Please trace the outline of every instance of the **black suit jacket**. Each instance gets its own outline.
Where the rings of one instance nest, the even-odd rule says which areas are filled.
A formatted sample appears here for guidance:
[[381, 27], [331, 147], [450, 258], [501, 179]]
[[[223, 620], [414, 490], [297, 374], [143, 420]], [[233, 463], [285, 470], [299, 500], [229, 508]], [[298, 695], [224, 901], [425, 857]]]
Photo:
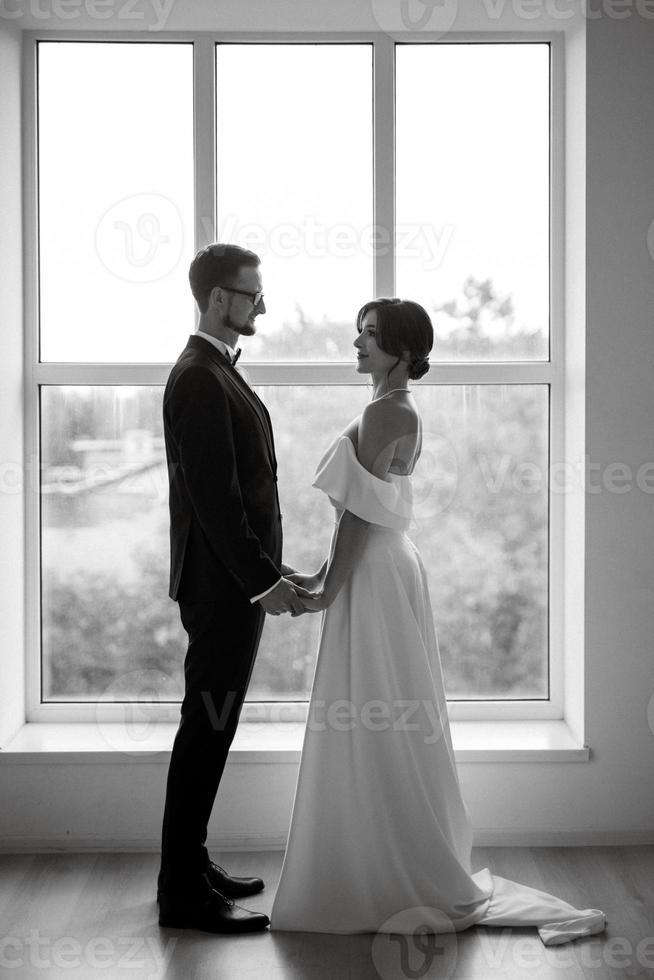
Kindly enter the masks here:
[[250, 598], [269, 589], [279, 579], [282, 554], [282, 530], [277, 485], [277, 468], [271, 423], [265, 406], [223, 354], [201, 337], [191, 336], [167, 379], [163, 403], [164, 430], [169, 480], [170, 534], [170, 597], [184, 602], [228, 599], [236, 586]]

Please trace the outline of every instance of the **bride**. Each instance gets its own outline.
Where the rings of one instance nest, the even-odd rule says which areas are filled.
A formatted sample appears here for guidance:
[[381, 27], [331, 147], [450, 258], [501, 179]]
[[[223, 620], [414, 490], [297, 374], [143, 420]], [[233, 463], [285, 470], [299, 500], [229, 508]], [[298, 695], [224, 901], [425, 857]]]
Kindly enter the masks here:
[[316, 575], [292, 577], [313, 594], [303, 601], [307, 611], [324, 611], [317, 660], [285, 860], [271, 915], [271, 929], [334, 933], [458, 932], [473, 925], [536, 926], [545, 946], [603, 931], [606, 919], [599, 909], [579, 909], [548, 893], [493, 875], [488, 868], [471, 874], [472, 826], [459, 785], [450, 732], [442, 672], [424, 565], [417, 549], [406, 533], [412, 517], [411, 475], [421, 452], [421, 420], [407, 383], [427, 373], [434, 332], [426, 311], [415, 302], [380, 298], [365, 304], [357, 315], [357, 371], [372, 377], [373, 397], [365, 409], [327, 449], [318, 466], [314, 485], [329, 496], [337, 516], [328, 559]]

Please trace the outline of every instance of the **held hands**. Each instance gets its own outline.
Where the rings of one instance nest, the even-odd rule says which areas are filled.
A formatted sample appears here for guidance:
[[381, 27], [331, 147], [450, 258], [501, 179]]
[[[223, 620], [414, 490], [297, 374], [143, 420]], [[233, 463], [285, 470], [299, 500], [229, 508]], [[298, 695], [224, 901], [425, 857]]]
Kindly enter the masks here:
[[301, 592], [303, 607], [303, 612], [319, 612], [327, 608], [330, 602], [326, 597], [323, 590], [327, 562], [325, 563], [320, 570], [312, 575], [298, 572], [288, 575], [289, 580], [297, 586]]
[[326, 609], [331, 603], [331, 602], [323, 591], [319, 591], [311, 594], [307, 594], [302, 596], [304, 611], [309, 612], [320, 612]]
[[309, 592], [317, 592], [322, 584], [323, 577], [320, 571], [312, 575], [298, 572], [294, 572], [286, 576], [293, 584]]
[[305, 613], [304, 600], [310, 598], [310, 593], [299, 585], [295, 585], [290, 579], [282, 578], [278, 585], [267, 594], [258, 600], [266, 612], [271, 615], [278, 615], [288, 612], [293, 616], [298, 616]]

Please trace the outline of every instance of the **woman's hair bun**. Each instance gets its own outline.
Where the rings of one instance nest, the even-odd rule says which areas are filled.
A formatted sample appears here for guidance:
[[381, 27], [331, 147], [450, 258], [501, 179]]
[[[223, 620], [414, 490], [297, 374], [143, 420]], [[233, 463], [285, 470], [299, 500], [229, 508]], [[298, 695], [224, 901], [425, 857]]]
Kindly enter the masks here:
[[429, 356], [427, 355], [411, 359], [409, 370], [409, 380], [417, 380], [426, 374], [430, 367]]

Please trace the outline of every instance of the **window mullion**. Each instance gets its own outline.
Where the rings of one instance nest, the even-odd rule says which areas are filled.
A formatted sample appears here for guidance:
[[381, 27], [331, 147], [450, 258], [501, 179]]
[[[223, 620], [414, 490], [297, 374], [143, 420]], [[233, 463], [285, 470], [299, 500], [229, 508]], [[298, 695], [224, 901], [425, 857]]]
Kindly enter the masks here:
[[212, 36], [195, 38], [193, 47], [194, 53], [194, 111], [195, 205], [195, 246], [196, 250], [214, 241], [216, 237], [216, 188], [215, 184], [216, 164], [216, 123], [215, 100], [216, 75], [215, 68], [215, 44]]
[[90, 363], [50, 362], [36, 365], [34, 369], [35, 382], [39, 385], [129, 385], [142, 386], [165, 385], [172, 366], [170, 363]]
[[[33, 365], [33, 377], [36, 385], [165, 385], [172, 366], [168, 363], [83, 363], [47, 362]], [[420, 382], [411, 382], [416, 389], [426, 385], [541, 384], [550, 384], [560, 379], [555, 366], [548, 362], [439, 362], [436, 357], [429, 373]], [[351, 362], [249, 362], [246, 355], [239, 365], [253, 384], [275, 384], [286, 385], [323, 384], [364, 385], [369, 382], [366, 376], [358, 375]]]
[[39, 417], [39, 388], [36, 376], [40, 356], [39, 337], [38, 127], [37, 88], [38, 50], [36, 38], [24, 40], [23, 53], [23, 126], [24, 248], [24, 365], [25, 375], [24, 398], [24, 442], [23, 481], [25, 516], [25, 663], [25, 707], [27, 720], [31, 720], [41, 694], [40, 635], [41, 612], [40, 595]]
[[390, 37], [382, 36], [375, 39], [374, 46], [373, 75], [373, 221], [375, 248], [373, 290], [375, 296], [393, 296], [395, 292], [394, 234], [395, 218], [395, 45]]

